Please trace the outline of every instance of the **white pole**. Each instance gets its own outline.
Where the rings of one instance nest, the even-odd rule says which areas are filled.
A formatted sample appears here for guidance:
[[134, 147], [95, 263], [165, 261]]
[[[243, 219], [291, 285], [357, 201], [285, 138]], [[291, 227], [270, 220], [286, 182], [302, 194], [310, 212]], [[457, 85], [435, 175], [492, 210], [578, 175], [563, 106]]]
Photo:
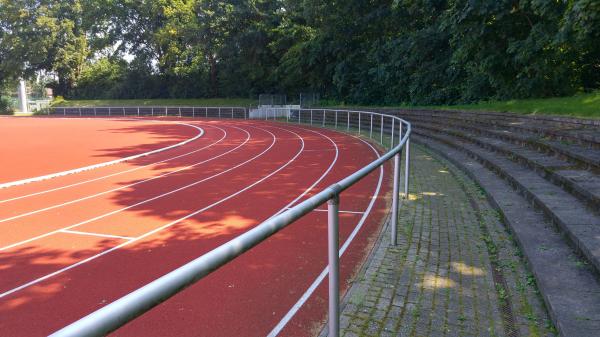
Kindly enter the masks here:
[[19, 82], [19, 89], [18, 93], [20, 104], [21, 113], [28, 113], [27, 95], [26, 90], [26, 86], [25, 82], [22, 78]]

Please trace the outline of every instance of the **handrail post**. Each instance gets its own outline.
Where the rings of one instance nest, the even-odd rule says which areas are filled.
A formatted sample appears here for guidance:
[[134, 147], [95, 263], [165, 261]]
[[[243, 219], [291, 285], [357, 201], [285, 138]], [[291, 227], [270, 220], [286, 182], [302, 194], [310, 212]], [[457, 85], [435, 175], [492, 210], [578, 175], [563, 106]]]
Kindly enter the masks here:
[[329, 337], [339, 337], [339, 196], [336, 195], [328, 201], [328, 248], [329, 270]]
[[358, 112], [358, 133], [360, 137], [361, 134], [361, 112]]
[[391, 134], [390, 141], [390, 148], [393, 148], [394, 146], [394, 140], [395, 122], [395, 118], [392, 118]]
[[402, 152], [401, 151], [394, 156], [394, 167], [393, 186], [392, 207], [391, 232], [391, 244], [395, 246], [397, 243], [397, 230], [398, 212], [398, 208], [399, 200], [398, 202], [399, 192], [399, 176], [400, 172], [401, 160], [400, 160]]
[[399, 144], [402, 140], [403, 128], [403, 123], [401, 120], [399, 124], [399, 129], [398, 142]]
[[219, 116], [220, 119], [221, 117], [221, 108], [220, 106], [218, 110]]
[[350, 128], [350, 111], [347, 111], [347, 132], [349, 132]]
[[384, 117], [382, 113], [381, 118], [381, 123], [380, 138], [380, 142], [383, 146], [383, 140], [384, 136], [383, 138], [384, 126]]
[[338, 112], [336, 109], [335, 114], [335, 128], [337, 131], [338, 125]]
[[373, 127], [373, 114], [370, 114], [370, 127], [369, 138], [372, 139]]
[[325, 127], [325, 122], [326, 114], [325, 110], [323, 110], [323, 114], [322, 127]]
[[410, 137], [406, 140], [405, 146], [406, 152], [405, 161], [405, 166], [404, 197], [406, 199], [408, 199], [408, 195], [409, 187], [408, 188], [409, 180], [410, 152]]
[[311, 108], [310, 113], [310, 124], [312, 127], [313, 123], [313, 111]]

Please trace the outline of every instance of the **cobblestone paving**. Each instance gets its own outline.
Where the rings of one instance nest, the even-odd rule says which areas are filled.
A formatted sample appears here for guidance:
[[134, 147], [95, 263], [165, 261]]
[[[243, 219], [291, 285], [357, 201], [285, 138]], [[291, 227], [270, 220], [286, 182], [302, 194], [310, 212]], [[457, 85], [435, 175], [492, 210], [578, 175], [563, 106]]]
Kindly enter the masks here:
[[534, 278], [528, 272], [517, 247], [501, 222], [499, 214], [491, 208], [481, 190], [459, 170], [420, 147], [413, 146], [413, 163], [410, 199], [401, 204], [398, 240], [398, 246], [390, 247], [388, 227], [378, 241], [369, 260], [354, 281], [345, 299], [341, 320], [342, 336], [553, 336], [555, 333], [536, 288]]

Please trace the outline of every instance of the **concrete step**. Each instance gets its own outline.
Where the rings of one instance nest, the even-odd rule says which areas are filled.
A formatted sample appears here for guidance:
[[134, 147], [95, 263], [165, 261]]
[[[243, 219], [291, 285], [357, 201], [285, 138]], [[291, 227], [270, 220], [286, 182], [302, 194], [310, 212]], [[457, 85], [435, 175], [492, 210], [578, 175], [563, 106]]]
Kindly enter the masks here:
[[600, 216], [594, 213], [579, 200], [561, 188], [548, 181], [530, 169], [499, 155], [495, 152], [485, 149], [454, 136], [445, 135], [421, 128], [416, 128], [415, 133], [456, 148], [474, 157], [507, 181], [522, 195], [545, 214], [569, 239], [573, 247], [594, 267], [596, 271], [600, 271]]
[[[484, 188], [492, 204], [503, 214], [503, 220], [511, 230], [529, 264], [543, 298], [555, 325], [562, 336], [595, 336], [600, 330], [600, 283], [594, 270], [580, 260], [564, 238], [539, 210], [535, 209], [529, 201], [515, 191], [511, 185], [521, 185], [532, 178], [535, 184], [526, 184], [532, 188], [539, 183], [539, 187], [548, 187], [531, 172], [507, 160], [496, 160], [497, 156], [484, 150], [449, 137], [432, 134], [421, 131], [419, 135], [414, 135], [412, 140], [426, 146], [446, 157], [464, 170]], [[498, 173], [509, 179], [503, 179], [485, 167], [491, 167]], [[600, 241], [600, 234], [587, 236]], [[565, 201], [563, 209], [571, 204]], [[531, 198], [532, 193], [523, 193]], [[574, 216], [584, 220], [585, 216]], [[551, 187], [547, 192], [553, 192]], [[598, 223], [595, 228], [600, 228]]]
[[420, 122], [413, 122], [416, 128], [457, 137], [477, 145], [483, 148], [497, 152], [534, 170], [543, 177], [564, 189], [584, 202], [594, 210], [600, 210], [600, 176], [584, 169], [574, 166], [570, 163], [554, 156], [542, 153], [494, 138], [484, 137], [469, 133], [456, 130], [452, 128], [432, 125]]
[[584, 146], [574, 143], [568, 143], [564, 141], [549, 140], [539, 135], [525, 132], [517, 132], [513, 131], [508, 128], [477, 126], [469, 123], [459, 122], [438, 117], [434, 118], [428, 118], [421, 116], [414, 116], [409, 118], [415, 122], [422, 122], [447, 127], [481, 135], [492, 137], [531, 148], [535, 150], [554, 155], [578, 165], [586, 169], [591, 169], [600, 174], [600, 150]]
[[[508, 130], [518, 133], [523, 133], [560, 141], [578, 144], [588, 148], [600, 149], [600, 122], [593, 120], [567, 119], [558, 121], [553, 118], [538, 118], [530, 116], [521, 116], [505, 113], [500, 114], [496, 113], [484, 113], [464, 112], [421, 110], [402, 110], [398, 114], [410, 118], [426, 117], [432, 119], [446, 120], [469, 125], [475, 125], [487, 128], [494, 128]], [[397, 109], [394, 113], [398, 113]]]

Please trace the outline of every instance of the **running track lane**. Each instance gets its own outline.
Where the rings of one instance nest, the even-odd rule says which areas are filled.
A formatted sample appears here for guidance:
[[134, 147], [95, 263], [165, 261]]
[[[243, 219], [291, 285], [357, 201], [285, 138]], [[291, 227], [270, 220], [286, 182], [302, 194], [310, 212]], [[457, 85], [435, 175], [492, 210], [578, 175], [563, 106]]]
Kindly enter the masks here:
[[[112, 165], [101, 167], [94, 170], [85, 171], [75, 174], [67, 175], [23, 185], [13, 186], [9, 188], [0, 189], [0, 205], [10, 202], [27, 199], [36, 196], [41, 196], [45, 197], [51, 193], [85, 185], [89, 183], [104, 180], [112, 180], [118, 183], [120, 179], [125, 179], [122, 175], [132, 173], [139, 175], [136, 171], [143, 170], [147, 170], [151, 172], [163, 168], [175, 167], [180, 160], [185, 160], [185, 157], [194, 153], [201, 151], [205, 148], [215, 144], [215, 138], [222, 138], [227, 136], [225, 130], [220, 130], [216, 127], [206, 123], [199, 124], [195, 123], [190, 123], [197, 127], [201, 126], [206, 129], [205, 135], [196, 140], [178, 147], [172, 148], [167, 151], [161, 152]], [[70, 164], [71, 168], [77, 164]]]
[[[231, 128], [229, 133], [241, 139], [240, 145], [236, 141], [223, 143], [208, 150], [185, 157], [186, 163], [182, 162], [176, 168], [171, 170], [174, 174], [167, 172], [142, 180], [131, 177], [130, 181], [120, 180], [117, 187], [112, 189], [112, 193], [106, 193], [111, 186], [104, 186], [105, 180], [85, 185], [91, 194], [87, 197], [82, 197], [82, 187], [65, 193], [55, 193], [51, 196], [45, 195], [46, 198], [37, 197], [38, 204], [30, 200], [22, 205], [33, 209], [24, 209], [25, 213], [10, 217], [0, 219], [0, 231], [19, 225], [20, 231], [3, 236], [0, 240], [0, 251], [11, 245], [31, 237], [44, 234], [53, 229], [68, 227], [65, 222], [70, 226], [87, 220], [94, 217], [114, 211], [116, 205], [122, 205], [119, 209], [134, 204], [143, 202], [147, 199], [166, 193], [180, 186], [188, 185], [191, 177], [198, 173], [206, 175], [218, 170], [219, 166], [228, 165], [232, 152], [243, 150], [249, 139], [249, 134], [243, 130]], [[48, 206], [42, 202], [49, 202]]]
[[196, 137], [201, 130], [172, 122], [157, 122], [130, 120], [97, 120], [93, 123], [80, 119], [64, 119], [56, 120], [44, 118], [5, 118], [0, 125], [0, 133], [12, 141], [0, 143], [0, 153], [13, 164], [0, 167], [0, 186], [23, 179], [27, 179], [82, 167], [99, 164], [169, 147], [186, 140]]
[[[173, 227], [165, 234], [150, 238], [129, 248], [115, 252], [75, 269], [34, 289], [29, 289], [9, 299], [14, 307], [6, 312], [14, 329], [27, 320], [30, 324], [49, 312], [38, 325], [26, 327], [34, 334], [48, 331], [49, 326], [56, 327], [122, 295], [231, 238], [266, 218], [284, 206], [322, 174], [334, 154], [322, 139], [309, 132], [301, 132], [306, 144], [304, 152], [290, 165], [262, 183], [219, 206]], [[224, 268], [119, 332], [126, 335], [154, 334], [159, 335], [195, 335], [191, 330], [183, 330], [194, 320], [196, 336], [201, 331], [200, 335], [266, 335], [324, 267], [326, 236], [325, 212], [314, 212]], [[346, 136], [321, 130], [341, 145], [338, 164], [322, 183], [323, 187], [341, 178], [374, 158], [374, 154], [364, 144]], [[378, 177], [370, 177], [343, 195], [341, 209], [352, 206], [365, 206], [370, 201], [364, 197], [373, 191]], [[309, 301], [296, 317], [301, 317], [305, 311], [312, 322], [324, 310], [323, 305], [312, 305]], [[357, 214], [342, 214], [342, 243], [356, 221]], [[299, 333], [307, 333], [307, 323], [292, 321], [288, 327]], [[375, 218], [371, 225], [366, 224], [356, 242], [362, 242], [361, 237], [376, 229], [378, 222]], [[257, 175], [252, 171], [236, 176], [241, 180], [250, 182]], [[342, 260], [343, 273], [351, 263], [351, 248]], [[62, 309], [53, 317], [53, 307]], [[277, 161], [263, 163], [274, 167]], [[127, 280], [115, 275], [127, 275]], [[81, 308], [85, 297], [86, 309]], [[45, 298], [39, 294], [47, 292]]]
[[[200, 193], [203, 188], [219, 193], [227, 189], [219, 189], [218, 182], [213, 182], [211, 178], [224, 173], [218, 168], [238, 161], [233, 155], [242, 156], [241, 162], [246, 161], [245, 155], [257, 155], [267, 152], [266, 148], [276, 142], [273, 136], [268, 139], [256, 140], [254, 144], [239, 148], [227, 157], [219, 158], [222, 162], [218, 163], [211, 162], [216, 166], [204, 171], [198, 170], [195, 175], [186, 174], [171, 180], [157, 180], [138, 190], [120, 192], [115, 197], [120, 203], [110, 203], [110, 199], [105, 202], [89, 200], [80, 203], [61, 208], [60, 212], [48, 222], [43, 222], [44, 217], [40, 215], [31, 216], [24, 220], [34, 220], [23, 225], [23, 231], [19, 231], [20, 238], [40, 236], [41, 229], [50, 235], [6, 250], [3, 255], [10, 257], [16, 255], [36, 256], [53, 245], [62, 238], [74, 234], [59, 231], [63, 229], [80, 232], [131, 237], [141, 235], [162, 225], [165, 219], [174, 219], [198, 202], [194, 196]], [[57, 269], [55, 264], [38, 264], [35, 270], [26, 265], [13, 267], [11, 274], [3, 278], [3, 285], [0, 285], [0, 297], [10, 290], [28, 283], [30, 279], [35, 279], [51, 273]], [[109, 248], [101, 244], [108, 238], [97, 235], [94, 242], [90, 237], [84, 238], [94, 244], [83, 254], [78, 246], [78, 259], [67, 259], [65, 263], [75, 263]], [[210, 200], [210, 195], [206, 195], [203, 199]], [[60, 255], [70, 255], [69, 250]], [[102, 205], [99, 209], [93, 207], [97, 204]], [[119, 205], [123, 202], [131, 202], [127, 205]], [[139, 200], [137, 196], [144, 196]]]

